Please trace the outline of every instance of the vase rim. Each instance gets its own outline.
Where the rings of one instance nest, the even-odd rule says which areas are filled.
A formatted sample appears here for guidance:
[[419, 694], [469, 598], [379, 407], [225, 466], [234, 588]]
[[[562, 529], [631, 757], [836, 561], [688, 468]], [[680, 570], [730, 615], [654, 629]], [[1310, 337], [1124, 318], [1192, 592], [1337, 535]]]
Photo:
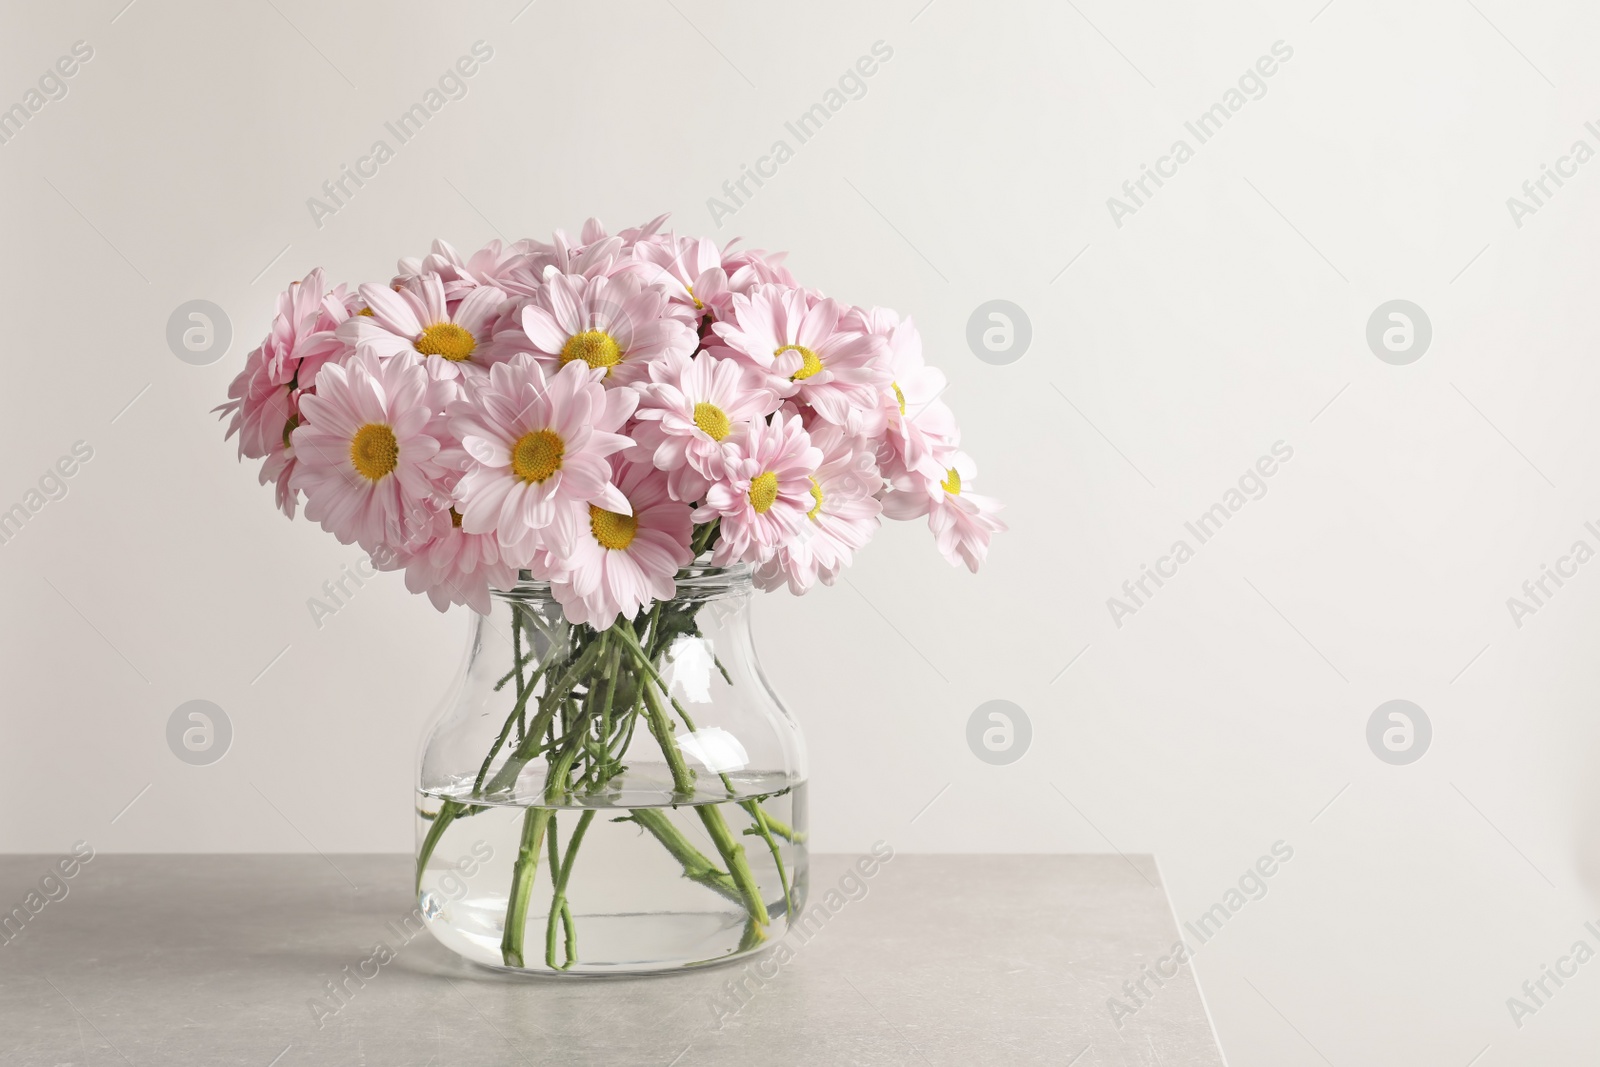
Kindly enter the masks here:
[[[690, 594], [739, 593], [749, 591], [753, 586], [751, 566], [745, 562], [722, 566], [696, 563], [680, 569], [674, 577], [675, 598]], [[491, 589], [495, 596], [550, 596], [550, 581], [534, 578], [530, 570], [522, 569], [516, 585], [507, 590]]]

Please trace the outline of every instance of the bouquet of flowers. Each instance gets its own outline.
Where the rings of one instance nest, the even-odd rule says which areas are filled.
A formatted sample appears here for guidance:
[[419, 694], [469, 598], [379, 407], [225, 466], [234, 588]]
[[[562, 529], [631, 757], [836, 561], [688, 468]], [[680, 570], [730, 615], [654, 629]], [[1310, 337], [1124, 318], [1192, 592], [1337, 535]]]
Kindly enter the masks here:
[[[830, 584], [886, 518], [926, 518], [941, 553], [975, 571], [1002, 524], [997, 502], [973, 492], [975, 467], [962, 451], [941, 372], [925, 364], [920, 336], [910, 317], [842, 303], [797, 283], [778, 256], [663, 231], [664, 218], [612, 235], [591, 218], [576, 240], [495, 242], [466, 257], [441, 240], [422, 259], [402, 259], [391, 282], [332, 286], [318, 269], [280, 295], [270, 331], [232, 383], [222, 411], [242, 457], [262, 461], [259, 477], [291, 519], [299, 508], [342, 542], [360, 544], [380, 570], [403, 570], [407, 587], [443, 610], [454, 603], [490, 614], [490, 590], [512, 590], [520, 580], [546, 583], [578, 636], [531, 680], [532, 620], [515, 620], [517, 707], [468, 794], [445, 801], [430, 837], [513, 786], [522, 767], [539, 754], [549, 762], [545, 791], [552, 799], [601, 786], [621, 769], [617, 740], [641, 714], [667, 754], [678, 793], [693, 794], [693, 775], [675, 755], [666, 693], [658, 674], [667, 639], [696, 625], [663, 612], [683, 567], [748, 565], [761, 589]], [[757, 927], [767, 917], [733, 851], [724, 851], [726, 888], [745, 896]], [[506, 963], [520, 966], [520, 923], [508, 922]], [[547, 820], [528, 828], [537, 864]], [[751, 818], [769, 844], [773, 823], [757, 807]], [[676, 856], [690, 845], [663, 839]]]

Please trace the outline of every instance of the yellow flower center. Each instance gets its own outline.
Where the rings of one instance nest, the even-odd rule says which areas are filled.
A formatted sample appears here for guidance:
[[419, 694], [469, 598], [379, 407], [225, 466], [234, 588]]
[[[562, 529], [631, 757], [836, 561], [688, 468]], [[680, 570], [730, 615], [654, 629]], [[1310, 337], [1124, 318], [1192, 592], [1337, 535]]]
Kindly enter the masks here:
[[697, 310], [705, 308], [702, 302], [694, 293], [693, 286], [690, 284], [686, 284], [685, 289], [694, 301], [694, 305]]
[[369, 307], [364, 307], [356, 314], [360, 316], [374, 317], [375, 315], [374, 311]]
[[559, 435], [547, 428], [525, 434], [513, 446], [511, 458], [511, 466], [514, 475], [528, 483], [543, 482], [561, 467], [565, 443]]
[[815, 503], [813, 507], [808, 511], [807, 516], [811, 520], [816, 521], [822, 509], [824, 497], [820, 484], [815, 478], [808, 476], [810, 483], [810, 493]]
[[730, 433], [731, 426], [728, 416], [717, 406], [707, 402], [700, 402], [695, 405], [693, 412], [693, 420], [696, 426], [714, 440], [720, 442]]
[[956, 469], [950, 467], [947, 479], [941, 483], [946, 492], [957, 496], [961, 491], [961, 477]]
[[896, 382], [891, 382], [891, 387], [898, 403], [899, 411], [903, 417], [906, 412], [906, 401], [902, 391]]
[[414, 344], [416, 350], [425, 355], [436, 355], [453, 362], [468, 361], [476, 347], [476, 341], [470, 332], [463, 327], [454, 323], [444, 322], [428, 326]]
[[756, 512], [764, 514], [772, 507], [778, 497], [778, 480], [775, 472], [767, 471], [752, 479], [748, 495], [751, 504]]
[[564, 345], [560, 357], [562, 365], [580, 359], [593, 368], [605, 368], [608, 378], [613, 367], [622, 360], [622, 350], [616, 340], [603, 330], [589, 330], [571, 336]]
[[796, 381], [808, 379], [820, 371], [823, 365], [817, 354], [807, 347], [795, 344], [781, 346], [773, 355], [777, 357], [788, 351], [796, 351], [801, 354], [803, 361], [801, 368], [791, 376], [791, 380]]
[[291, 447], [291, 436], [294, 429], [300, 424], [300, 420], [297, 414], [291, 414], [285, 424], [282, 435], [282, 442], [285, 448]]
[[377, 482], [395, 470], [398, 460], [398, 442], [391, 428], [387, 425], [367, 423], [361, 426], [353, 436], [350, 447], [351, 463], [359, 474], [370, 481]]
[[637, 515], [625, 515], [600, 508], [591, 504], [589, 508], [591, 530], [598, 543], [608, 550], [623, 550], [628, 548], [636, 534], [638, 523]]

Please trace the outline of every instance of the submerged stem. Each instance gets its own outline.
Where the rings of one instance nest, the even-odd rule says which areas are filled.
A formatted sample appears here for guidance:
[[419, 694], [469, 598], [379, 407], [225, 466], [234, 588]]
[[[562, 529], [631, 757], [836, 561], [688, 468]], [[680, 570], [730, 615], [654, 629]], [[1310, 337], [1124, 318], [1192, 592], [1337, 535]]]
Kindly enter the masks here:
[[[692, 843], [665, 807], [631, 809], [628, 817], [656, 840], [683, 869], [683, 877], [742, 907], [746, 917], [740, 952], [767, 941], [772, 918], [738, 831], [731, 829], [723, 809], [728, 800], [739, 803], [754, 825], [741, 833], [763, 837], [775, 863], [787, 916], [793, 918], [795, 901], [778, 839], [796, 843], [804, 837], [763, 810], [760, 798], [742, 800], [727, 774], [719, 774], [726, 795], [696, 796], [696, 777], [676, 739], [674, 714], [691, 733], [696, 726], [667, 683], [656, 661], [665, 657], [665, 647], [682, 634], [698, 632], [693, 610], [656, 602], [646, 614], [599, 631], [575, 625], [557, 653], [553, 634], [545, 661], [526, 672], [538, 655], [530, 623], [541, 632], [545, 629], [513, 607], [513, 668], [500, 684], [514, 678], [518, 690], [515, 705], [478, 774], [472, 799], [513, 792], [525, 766], [540, 756], [549, 762], [541, 800], [525, 809], [500, 952], [507, 967], [526, 968], [525, 943], [532, 890], [541, 851], [547, 855], [553, 892], [546, 920], [544, 963], [553, 970], [570, 969], [578, 960], [576, 930], [568, 890], [578, 851], [598, 811], [583, 808], [563, 850], [558, 831], [558, 808], [599, 791], [625, 769], [622, 760], [641, 718], [657, 743], [671, 775], [674, 807], [689, 802], [722, 861], [721, 867]], [[446, 801], [425, 840], [417, 874], [452, 821], [485, 808], [460, 801]], [[718, 533], [714, 522], [696, 531], [696, 549], [704, 552]], [[491, 777], [490, 766], [503, 753], [506, 758]], [[558, 925], [564, 934], [564, 951], [558, 955]], [[533, 695], [542, 681], [544, 693]]]
[[[762, 815], [768, 831], [785, 840], [795, 844], [805, 843], [807, 834], [796, 831], [786, 823], [776, 818], [762, 808]], [[761, 829], [752, 827], [743, 832], [748, 835], [760, 835]], [[771, 794], [767, 799], [781, 794]]]
[[[553, 832], [551, 839], [551, 867], [554, 883], [554, 891], [551, 909], [547, 922], [546, 945], [546, 963], [553, 969], [568, 969], [576, 962], [576, 931], [566, 893], [576, 854], [595, 815], [594, 809], [587, 809], [580, 815], [578, 825], [568, 843], [564, 859], [557, 863]], [[565, 938], [565, 963], [559, 966], [555, 960], [556, 923], [558, 915], [564, 928]]]
[[795, 918], [795, 912], [788, 879], [779, 847], [773, 837], [767, 820], [767, 816], [759, 801], [746, 801], [740, 805], [752, 817], [766, 842], [775, 864], [783, 894], [786, 917], [791, 921]]
[[518, 855], [513, 868], [513, 877], [502, 941], [502, 957], [506, 966], [520, 968], [524, 966], [523, 949], [528, 909], [543, 836], [551, 814], [549, 809], [531, 807], [525, 810]]
[[[695, 810], [724, 861], [751, 920], [763, 928], [770, 924], [770, 918], [753, 872], [750, 868], [742, 845], [735, 839], [716, 804], [696, 804]], [[693, 772], [687, 767], [675, 738], [672, 725], [661, 698], [649, 684], [644, 684], [643, 691], [650, 718], [649, 725], [665, 757], [672, 775], [676, 794], [692, 797], [694, 788]], [[631, 631], [624, 629], [622, 633], [636, 654], [636, 660], [676, 706], [659, 674], [649, 662]]]
[[[788, 915], [793, 916], [793, 905], [780, 851], [759, 801], [745, 801], [740, 804], [753, 818], [760, 836], [764, 839], [776, 863]], [[716, 832], [708, 822], [707, 827], [738, 883], [741, 871], [749, 877], [749, 887], [755, 887], [760, 922], [765, 925], [770, 919], [743, 854], [743, 848], [728, 835], [729, 843], [738, 850], [737, 858], [724, 848]], [[638, 662], [661, 689], [684, 724], [691, 732], [695, 730], [693, 721], [685, 709], [671, 694], [664, 680], [631, 633], [624, 632], [624, 638], [630, 641]], [[678, 749], [674, 738], [670, 744], [670, 752], [663, 737], [672, 738], [671, 724], [668, 720], [653, 730], [668, 756], [669, 767]], [[653, 701], [653, 709], [666, 719], [665, 712], [648, 684], [644, 686], [647, 703]], [[708, 808], [721, 824], [721, 832], [727, 833], [726, 823], [722, 821], [720, 812], [708, 806], [701, 806], [700, 813], [704, 822]], [[725, 773], [718, 775], [730, 796], [736, 793], [730, 778]], [[793, 830], [786, 826], [789, 841], [793, 841]], [[748, 887], [740, 883], [741, 892], [745, 892]], [[757, 913], [753, 908], [751, 913], [754, 918]]]
[[445, 831], [465, 806], [455, 801], [445, 800], [433, 820], [419, 851], [416, 867], [415, 891], [419, 893], [422, 877], [427, 864]]
[[652, 835], [684, 869], [684, 877], [715, 892], [733, 902], [743, 904], [739, 890], [730, 876], [715, 866], [672, 822], [663, 809], [659, 808], [631, 809], [629, 818]]
[[695, 807], [696, 813], [725, 861], [751, 920], [764, 928], [771, 920], [757, 882], [745, 856], [744, 848], [733, 836], [719, 808], [713, 804], [700, 804]]

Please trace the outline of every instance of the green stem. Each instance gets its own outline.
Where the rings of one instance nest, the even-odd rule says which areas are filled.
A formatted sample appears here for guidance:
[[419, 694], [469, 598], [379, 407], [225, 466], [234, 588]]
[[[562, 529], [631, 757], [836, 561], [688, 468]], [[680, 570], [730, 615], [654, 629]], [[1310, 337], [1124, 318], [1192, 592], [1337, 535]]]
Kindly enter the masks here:
[[[602, 766], [602, 773], [597, 775], [589, 791], [592, 794], [599, 791], [610, 779], [626, 770], [626, 766], [622, 761], [622, 755], [629, 750], [640, 718], [643, 701], [642, 694], [636, 685], [632, 702], [610, 729], [602, 732], [598, 759]], [[607, 702], [614, 701], [615, 693], [610, 691]], [[614, 671], [620, 669], [620, 664], [613, 663]], [[620, 655], [620, 647], [615, 654]]]
[[[509, 901], [506, 928], [503, 943], [503, 955], [508, 966], [522, 967], [527, 910], [538, 859], [538, 848], [547, 825], [553, 823], [555, 802], [567, 794], [567, 782], [576, 753], [576, 747], [570, 747], [555, 758], [546, 787], [544, 807], [527, 809], [522, 845], [513, 871], [513, 890]], [[529, 818], [538, 819], [537, 833], [530, 838]]]
[[421, 880], [427, 863], [447, 828], [465, 806], [455, 801], [445, 800], [433, 821], [419, 851], [416, 869], [416, 891], [420, 893]]
[[[540, 743], [556, 712], [571, 691], [581, 680], [581, 676], [591, 668], [600, 651], [600, 646], [597, 642], [588, 646], [562, 675], [551, 685], [540, 699], [540, 712], [530, 724], [522, 741], [489, 782], [484, 792], [494, 794], [514, 784], [523, 767], [538, 752]], [[526, 695], [520, 702], [526, 703]]]
[[524, 966], [523, 953], [528, 908], [543, 837], [551, 815], [549, 808], [529, 808], [525, 810], [518, 854], [513, 870], [513, 876], [502, 943], [502, 957], [506, 966], [520, 968]]
[[746, 858], [743, 846], [734, 838], [718, 806], [714, 804], [695, 805], [696, 812], [726, 863], [751, 920], [764, 928], [771, 920], [753, 873]]
[[[551, 868], [556, 877], [551, 911], [547, 922], [546, 943], [546, 964], [553, 969], [568, 969], [576, 960], [576, 932], [566, 893], [577, 851], [595, 815], [594, 809], [587, 809], [580, 816], [578, 825], [568, 843], [564, 859], [557, 863], [553, 832], [551, 850]], [[558, 966], [555, 960], [556, 921], [559, 915], [565, 934], [565, 964]]]
[[[480, 773], [474, 794], [493, 795], [514, 786], [525, 765], [542, 754], [550, 763], [541, 807], [526, 809], [501, 950], [507, 966], [525, 967], [524, 944], [532, 888], [540, 851], [547, 851], [554, 890], [546, 925], [545, 963], [552, 969], [569, 969], [577, 960], [576, 929], [567, 892], [579, 848], [597, 812], [584, 809], [562, 855], [554, 810], [579, 790], [597, 791], [624, 768], [621, 760], [642, 717], [657, 743], [670, 770], [676, 803], [690, 802], [723, 862], [726, 872], [691, 843], [663, 808], [632, 809], [629, 818], [654, 837], [682, 867], [686, 878], [742, 906], [747, 917], [741, 950], [765, 942], [772, 921], [745, 850], [725, 818], [720, 803], [696, 803], [696, 777], [676, 742], [673, 712], [690, 732], [696, 726], [669, 688], [654, 661], [671, 638], [694, 628], [692, 611], [676, 611], [658, 602], [641, 620], [621, 621], [598, 633], [576, 626], [568, 652], [551, 656], [527, 679], [523, 674], [522, 626], [519, 620], [513, 639], [519, 700]], [[801, 836], [765, 812], [759, 799], [740, 800], [729, 776], [719, 775], [729, 798], [737, 800], [755, 824], [743, 833], [762, 836], [773, 856], [790, 918], [795, 902], [776, 837], [795, 842]], [[428, 837], [435, 843], [450, 821], [479, 809], [459, 802], [447, 802]], [[517, 740], [500, 769], [484, 784], [490, 763], [507, 747], [513, 722], [520, 727]], [[715, 540], [716, 522], [696, 530], [697, 556]], [[524, 716], [541, 678], [546, 685], [531, 721]], [[565, 929], [565, 963], [557, 963], [557, 922]], [[625, 655], [631, 666], [628, 692], [620, 684]], [[624, 711], [618, 716], [619, 690]], [[535, 655], [531, 639], [526, 652]]]
[[[533, 688], [526, 683], [523, 674], [524, 663], [521, 640], [522, 636], [521, 613], [517, 604], [511, 604], [514, 666], [519, 697], [516, 713], [519, 743], [525, 733], [525, 716], [526, 695]], [[479, 782], [481, 783], [484, 774], [480, 771]], [[490, 758], [495, 754], [491, 751]]]
[[[798, 833], [786, 823], [774, 817], [763, 808], [762, 813], [767, 830], [791, 843], [804, 843], [808, 836], [803, 833]], [[760, 835], [762, 831], [758, 828], [752, 828], [744, 831], [745, 835]]]
[[[764, 838], [777, 863], [780, 880], [784, 885], [786, 906], [792, 904], [778, 846], [773, 837], [773, 826], [769, 824], [765, 811], [760, 808], [759, 802], [743, 802], [742, 804], [755, 820], [757, 833]], [[693, 731], [697, 728], [685, 709], [670, 693], [663, 678], [646, 657], [642, 648], [634, 640], [633, 647], [637, 653], [637, 659], [653, 680], [667, 696], [673, 708], [688, 730]], [[736, 792], [730, 779], [724, 773], [719, 775], [726, 790], [732, 795]], [[794, 843], [794, 830], [784, 825], [785, 833], [780, 835]], [[648, 698], [654, 694], [647, 684], [644, 689]], [[669, 722], [664, 728], [670, 736], [671, 728]], [[625, 639], [632, 637], [625, 634]]]
[[[770, 925], [770, 917], [742, 846], [733, 836], [719, 808], [714, 804], [698, 804], [696, 811], [726, 865], [752, 920], [762, 927]], [[674, 736], [672, 725], [660, 698], [649, 684], [642, 687], [650, 715], [651, 729], [666, 758], [678, 794], [693, 796], [693, 775], [685, 763]], [[671, 695], [659, 673], [649, 661], [631, 631], [619, 625], [618, 630], [636, 653], [636, 660], [660, 688], [689, 727], [693, 729], [686, 713]], [[731, 784], [724, 774], [724, 786], [732, 793]]]
[[600, 714], [598, 734], [601, 741], [602, 751], [606, 752], [606, 757], [602, 757], [596, 777], [596, 788], [604, 784], [609, 778], [608, 770], [609, 752], [605, 747], [611, 736], [612, 714], [618, 679], [617, 675], [621, 651], [619, 647], [610, 650], [606, 671], [607, 683]]
[[[521, 725], [528, 697], [545, 669], [542, 665], [535, 673], [530, 684], [518, 689], [519, 695], [511, 713], [504, 724], [484, 761], [476, 778], [474, 786], [474, 796], [481, 795], [486, 777], [495, 757], [503, 747], [514, 724]], [[519, 744], [523, 738], [519, 734]], [[519, 686], [523, 684], [519, 677]]]
[[[515, 658], [514, 666], [497, 680], [493, 688], [497, 692], [503, 689], [507, 683], [520, 674], [535, 658], [534, 648], [530, 637], [529, 646], [521, 656]], [[531, 688], [536, 685], [539, 678], [552, 664], [559, 662], [560, 658], [553, 649], [560, 643], [558, 639], [547, 633], [546, 638], [551, 647], [547, 652], [537, 670], [525, 683], [525, 688]], [[524, 633], [528, 632], [525, 626]]]
[[689, 880], [710, 889], [735, 903], [743, 903], [739, 890], [730, 876], [718, 868], [685, 837], [671, 821], [663, 809], [657, 808], [631, 809], [630, 818], [657, 839], [684, 869], [684, 876]]
[[694, 772], [689, 769], [676, 742], [673, 732], [673, 727], [659, 696], [646, 684], [643, 691], [647, 712], [647, 724], [662, 751], [668, 765], [677, 797], [687, 799], [694, 795]]
[[703, 526], [695, 533], [692, 545], [693, 558], [698, 558], [706, 549], [711, 539], [717, 530], [720, 523], [720, 518], [716, 518]]
[[558, 969], [569, 969], [576, 960], [576, 931], [573, 917], [567, 902], [563, 899], [561, 913], [564, 935], [565, 963]]
[[796, 916], [786, 873], [780, 850], [768, 825], [766, 814], [757, 801], [746, 801], [740, 805], [754, 820], [768, 846], [774, 861], [783, 892], [786, 918], [792, 922]]
[[[548, 868], [553, 886], [558, 883], [562, 864], [558, 839], [558, 813], [552, 813], [546, 839], [548, 854]], [[554, 961], [554, 940], [555, 926], [559, 919], [561, 910], [561, 901], [558, 892], [552, 899], [547, 922], [546, 949], [546, 964], [554, 970], [557, 966]]]
[[766, 940], [766, 933], [762, 926], [753, 919], [747, 918], [739, 946], [736, 951], [741, 952], [757, 947]]
[[[508, 902], [507, 919], [502, 945], [502, 954], [507, 966], [524, 967], [523, 945], [526, 932], [526, 919], [540, 845], [547, 826], [554, 817], [550, 805], [566, 794], [566, 782], [577, 749], [570, 747], [557, 756], [552, 766], [545, 793], [546, 807], [527, 808], [524, 817], [524, 830], [517, 860], [514, 865], [512, 891]], [[530, 733], [519, 750], [538, 737]]]
[[559, 842], [559, 822], [558, 813], [552, 811], [546, 834], [546, 843], [548, 851], [548, 860], [552, 883], [558, 878], [561, 867], [561, 862]]

